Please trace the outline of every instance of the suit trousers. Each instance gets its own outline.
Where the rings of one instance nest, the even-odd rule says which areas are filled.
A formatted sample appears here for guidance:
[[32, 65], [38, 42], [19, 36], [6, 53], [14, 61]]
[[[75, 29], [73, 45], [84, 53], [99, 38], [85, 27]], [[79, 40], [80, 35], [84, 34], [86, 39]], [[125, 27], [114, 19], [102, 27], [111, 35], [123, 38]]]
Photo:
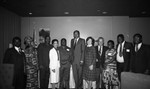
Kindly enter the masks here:
[[[19, 77], [18, 77], [17, 81], [14, 85], [14, 89], [26, 89], [26, 83], [25, 79], [23, 79]], [[25, 76], [24, 75], [24, 77], [25, 77]]]
[[65, 87], [67, 89], [69, 89], [69, 85], [70, 71], [70, 64], [65, 64], [67, 65], [61, 65], [60, 70], [60, 88], [58, 89], [63, 89]]
[[81, 89], [83, 84], [82, 71], [82, 65], [75, 63], [73, 63], [72, 66], [73, 70], [73, 74], [75, 82], [75, 89]]
[[49, 80], [50, 72], [49, 68], [43, 68], [41, 69], [40, 70], [40, 89], [48, 89]]
[[96, 76], [97, 74], [96, 83], [96, 87], [97, 89], [102, 88], [104, 88], [104, 84], [102, 78], [103, 77], [102, 73], [103, 69], [101, 68], [96, 68], [96, 74], [97, 72]]
[[119, 81], [121, 81], [121, 72], [125, 71], [124, 70], [124, 63], [121, 63], [117, 62], [117, 69]]

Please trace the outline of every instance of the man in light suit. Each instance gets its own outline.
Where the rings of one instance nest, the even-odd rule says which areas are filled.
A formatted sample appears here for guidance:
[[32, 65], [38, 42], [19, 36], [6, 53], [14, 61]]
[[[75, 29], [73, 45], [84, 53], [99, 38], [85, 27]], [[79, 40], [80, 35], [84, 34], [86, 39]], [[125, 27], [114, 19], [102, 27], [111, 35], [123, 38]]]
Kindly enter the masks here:
[[129, 70], [130, 65], [131, 57], [133, 51], [133, 47], [132, 43], [130, 43], [126, 41], [125, 40], [124, 35], [123, 34], [119, 34], [117, 37], [117, 41], [118, 43], [116, 47], [117, 51], [117, 58], [116, 56], [117, 64], [117, 69], [119, 80], [121, 80], [121, 72], [125, 72], [124, 71], [128, 72]]
[[95, 47], [96, 51], [96, 64], [97, 76], [96, 85], [97, 89], [99, 89], [99, 88], [101, 84], [101, 88], [105, 88], [104, 87], [102, 80], [102, 72], [104, 68], [105, 56], [105, 52], [107, 51], [108, 47], [104, 46], [104, 38], [103, 37], [99, 37], [98, 40], [98, 46]]
[[81, 38], [80, 37], [80, 32], [77, 30], [75, 30], [73, 34], [74, 36], [75, 37], [71, 40], [71, 44], [72, 56], [72, 62], [73, 74], [75, 82], [75, 85], [76, 89], [81, 89], [82, 87], [82, 83], [83, 79], [82, 78], [82, 67], [84, 60], [84, 56], [85, 44], [85, 40]]
[[149, 49], [148, 45], [144, 44], [143, 45], [142, 39], [142, 35], [140, 34], [135, 34], [133, 37], [134, 47], [134, 51], [132, 56], [131, 65], [131, 71], [135, 73], [149, 74], [150, 72], [150, 56]]

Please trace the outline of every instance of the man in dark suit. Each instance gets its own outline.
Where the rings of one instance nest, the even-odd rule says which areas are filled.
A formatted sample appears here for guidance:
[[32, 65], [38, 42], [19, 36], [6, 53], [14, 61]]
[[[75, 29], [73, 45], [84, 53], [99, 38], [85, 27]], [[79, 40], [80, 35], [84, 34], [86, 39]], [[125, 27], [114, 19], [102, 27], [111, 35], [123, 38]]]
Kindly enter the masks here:
[[131, 71], [135, 73], [149, 74], [150, 70], [150, 58], [149, 49], [148, 45], [143, 44], [142, 41], [142, 35], [140, 34], [135, 34], [133, 37], [134, 47], [134, 51], [132, 56], [131, 65]]
[[104, 46], [104, 38], [103, 37], [99, 37], [98, 40], [98, 46], [95, 47], [96, 51], [96, 63], [97, 77], [96, 84], [96, 88], [99, 89], [99, 88], [101, 84], [101, 88], [104, 88], [104, 85], [102, 81], [102, 72], [104, 68], [105, 56], [105, 52], [107, 51], [108, 47]]
[[49, 60], [49, 53], [50, 49], [54, 48], [53, 47], [50, 43], [50, 37], [48, 36], [45, 37], [45, 42], [40, 44], [39, 45], [37, 49], [38, 55], [39, 64], [40, 74], [40, 89], [48, 89], [49, 77], [50, 73], [49, 66], [50, 61]]
[[13, 47], [6, 50], [4, 57], [3, 63], [9, 64], [13, 64], [14, 65], [14, 69], [13, 82], [14, 89], [25, 89], [26, 84], [25, 79], [26, 81], [25, 76], [25, 65], [24, 67], [25, 59], [25, 55], [21, 48], [21, 39], [18, 37], [14, 37], [12, 42], [13, 46]]
[[125, 71], [128, 72], [130, 67], [131, 56], [133, 51], [133, 47], [132, 43], [130, 43], [126, 41], [125, 40], [124, 35], [123, 34], [119, 34], [117, 37], [117, 41], [118, 43], [116, 47], [117, 51], [117, 57], [116, 55], [117, 65], [117, 70], [119, 79], [121, 82], [121, 72]]
[[69, 47], [66, 45], [67, 41], [65, 38], [62, 38], [61, 41], [61, 46], [58, 48], [60, 53], [60, 88], [58, 89], [64, 89], [64, 87], [67, 89], [69, 89], [69, 85], [70, 71], [70, 67], [71, 53], [70, 47]]
[[72, 57], [73, 60], [72, 61], [73, 74], [75, 82], [75, 85], [76, 89], [81, 89], [82, 87], [82, 81], [83, 83], [82, 74], [82, 67], [84, 59], [84, 55], [85, 45], [85, 40], [81, 38], [80, 37], [80, 32], [77, 30], [75, 30], [73, 34], [74, 34], [74, 37], [71, 41], [71, 48], [73, 56], [72, 54], [73, 59]]

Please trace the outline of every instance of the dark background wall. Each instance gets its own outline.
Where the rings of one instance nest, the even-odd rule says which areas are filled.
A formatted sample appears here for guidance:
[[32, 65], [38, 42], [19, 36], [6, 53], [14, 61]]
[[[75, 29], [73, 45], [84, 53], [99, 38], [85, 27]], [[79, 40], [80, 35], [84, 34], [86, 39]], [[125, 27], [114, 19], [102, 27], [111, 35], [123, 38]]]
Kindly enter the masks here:
[[9, 43], [11, 43], [12, 39], [14, 36], [18, 36], [21, 37], [21, 17], [17, 15], [16, 14], [11, 12], [7, 10], [2, 7], [0, 7], [0, 52], [1, 50], [0, 55], [0, 65], [2, 62], [3, 57], [5, 50], [9, 47]]

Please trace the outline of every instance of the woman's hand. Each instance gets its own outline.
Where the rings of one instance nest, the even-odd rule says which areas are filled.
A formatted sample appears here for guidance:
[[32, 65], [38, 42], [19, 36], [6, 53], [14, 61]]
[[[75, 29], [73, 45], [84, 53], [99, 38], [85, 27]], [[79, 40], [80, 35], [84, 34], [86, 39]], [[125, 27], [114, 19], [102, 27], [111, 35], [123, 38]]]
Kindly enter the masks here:
[[91, 70], [93, 70], [93, 65], [90, 65], [89, 68]]
[[51, 69], [53, 70], [51, 71], [55, 73], [55, 69]]

